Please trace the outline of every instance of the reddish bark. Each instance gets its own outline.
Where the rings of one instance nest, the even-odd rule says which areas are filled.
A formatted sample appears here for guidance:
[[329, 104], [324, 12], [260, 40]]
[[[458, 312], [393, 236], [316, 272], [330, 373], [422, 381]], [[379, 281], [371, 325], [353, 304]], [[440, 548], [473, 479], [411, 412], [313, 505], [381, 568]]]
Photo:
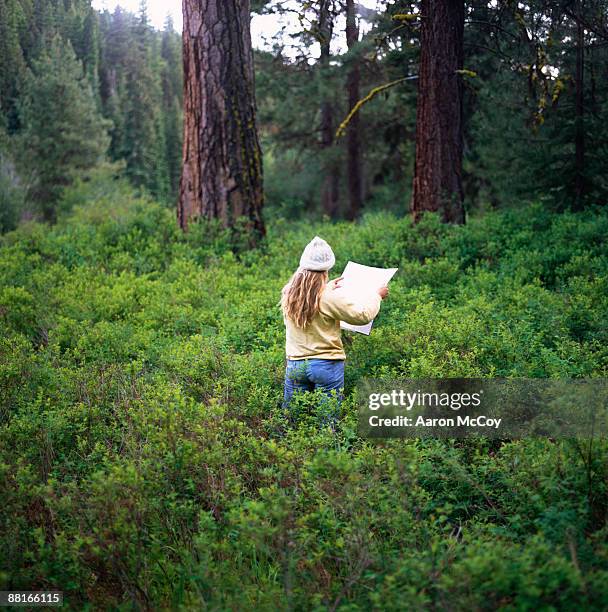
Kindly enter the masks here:
[[583, 18], [584, 4], [583, 0], [577, 0], [576, 44], [575, 98], [575, 196], [574, 209], [578, 211], [582, 209], [585, 192], [585, 143], [584, 120], [584, 29], [582, 21]]
[[256, 112], [254, 86], [253, 55], [250, 32], [250, 0], [183, 0], [184, 127], [183, 164], [178, 203], [178, 218], [180, 226], [185, 229], [192, 218], [200, 217], [220, 219], [224, 227], [234, 227], [238, 219], [244, 218], [252, 244], [265, 232], [261, 213], [263, 204], [262, 173], [262, 157], [256, 126]]
[[465, 220], [463, 201], [462, 176], [462, 158], [463, 150], [462, 85], [461, 76], [458, 72], [463, 66], [464, 0], [421, 0], [421, 47], [418, 89], [416, 132], [416, 154], [411, 211], [415, 221], [426, 211], [439, 211], [445, 222], [463, 224]]
[[[321, 205], [324, 212], [333, 219], [337, 214], [339, 206], [339, 170], [335, 157], [331, 155], [331, 150], [334, 145], [334, 111], [332, 102], [328, 94], [324, 93], [320, 106], [321, 120], [321, 147], [324, 151], [324, 160], [323, 169], [324, 175], [321, 193]], [[321, 0], [319, 6], [319, 20], [320, 64], [322, 73], [328, 69], [330, 57], [330, 47], [333, 31], [333, 18], [330, 11], [330, 0]]]
[[[348, 124], [347, 131], [347, 174], [349, 194], [349, 206], [347, 217], [352, 220], [359, 215], [362, 205], [361, 155], [360, 138], [360, 113], [355, 113]], [[351, 62], [347, 77], [348, 105], [350, 111], [360, 99], [360, 72], [358, 58], [354, 57]], [[346, 0], [346, 39], [348, 48], [351, 52], [358, 43], [359, 31], [356, 21], [354, 0]]]

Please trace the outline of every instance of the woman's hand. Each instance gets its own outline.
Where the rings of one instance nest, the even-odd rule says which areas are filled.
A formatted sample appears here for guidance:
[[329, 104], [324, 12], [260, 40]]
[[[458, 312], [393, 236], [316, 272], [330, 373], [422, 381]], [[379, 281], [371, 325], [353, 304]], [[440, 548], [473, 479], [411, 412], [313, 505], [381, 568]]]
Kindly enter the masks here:
[[340, 277], [333, 280], [328, 283], [331, 288], [333, 289], [337, 289], [341, 287], [341, 282], [343, 281], [343, 277]]
[[387, 286], [383, 286], [378, 289], [378, 293], [383, 301], [389, 294], [389, 290]]

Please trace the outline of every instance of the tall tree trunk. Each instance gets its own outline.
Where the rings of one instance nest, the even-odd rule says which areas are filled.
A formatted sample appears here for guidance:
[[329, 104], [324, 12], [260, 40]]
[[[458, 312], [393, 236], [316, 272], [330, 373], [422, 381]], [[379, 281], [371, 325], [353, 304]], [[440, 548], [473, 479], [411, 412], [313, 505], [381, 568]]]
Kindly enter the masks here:
[[183, 14], [184, 120], [183, 164], [179, 190], [178, 217], [180, 226], [185, 229], [192, 218], [200, 217], [220, 219], [224, 227], [234, 227], [238, 219], [244, 218], [250, 244], [254, 244], [264, 233], [262, 214], [263, 199], [262, 178], [262, 157], [256, 126], [256, 113], [254, 87], [253, 56], [250, 31], [250, 0], [182, 0]]
[[[320, 106], [321, 120], [321, 147], [323, 151], [323, 170], [324, 174], [321, 195], [321, 203], [323, 211], [333, 219], [337, 214], [339, 202], [339, 170], [335, 158], [331, 150], [334, 144], [334, 115], [332, 102], [326, 88], [322, 85], [322, 97]], [[329, 69], [330, 47], [333, 31], [333, 18], [330, 14], [330, 0], [321, 0], [319, 7], [319, 29], [321, 54], [320, 58], [321, 80], [326, 79], [324, 74]]]
[[[347, 217], [352, 220], [359, 215], [362, 205], [362, 190], [360, 138], [360, 114], [356, 112], [349, 122], [347, 130], [347, 169], [349, 196], [349, 206]], [[360, 99], [360, 73], [358, 57], [350, 57], [350, 66], [347, 77], [348, 103], [349, 111], [353, 108]], [[348, 48], [351, 52], [358, 43], [359, 31], [356, 20], [354, 0], [346, 0], [346, 39]]]
[[416, 152], [411, 209], [415, 222], [426, 211], [439, 211], [444, 222], [463, 224], [465, 220], [463, 201], [462, 176], [463, 137], [462, 88], [461, 76], [457, 71], [463, 69], [464, 0], [421, 0], [421, 43], [416, 126]]
[[577, 0], [576, 44], [575, 98], [575, 196], [574, 209], [579, 210], [582, 208], [585, 189], [585, 180], [584, 175], [585, 167], [585, 143], [584, 120], [584, 28], [582, 22], [583, 18], [584, 0]]

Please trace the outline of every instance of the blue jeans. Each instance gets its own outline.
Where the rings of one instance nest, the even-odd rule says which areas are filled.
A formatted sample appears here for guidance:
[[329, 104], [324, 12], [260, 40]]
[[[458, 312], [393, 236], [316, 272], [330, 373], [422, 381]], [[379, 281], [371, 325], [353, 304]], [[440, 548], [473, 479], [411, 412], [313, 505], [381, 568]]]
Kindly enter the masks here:
[[283, 406], [287, 408], [292, 397], [296, 393], [321, 389], [327, 396], [331, 396], [334, 390], [339, 402], [342, 398], [342, 390], [344, 386], [344, 360], [336, 360], [311, 358], [302, 360], [287, 360], [284, 390], [284, 399]]

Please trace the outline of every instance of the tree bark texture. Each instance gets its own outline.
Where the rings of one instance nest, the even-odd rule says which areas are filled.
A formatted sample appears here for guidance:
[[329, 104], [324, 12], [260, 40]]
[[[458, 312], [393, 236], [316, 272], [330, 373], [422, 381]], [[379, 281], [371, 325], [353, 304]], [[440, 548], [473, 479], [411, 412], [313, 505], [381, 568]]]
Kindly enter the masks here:
[[444, 222], [463, 224], [465, 220], [463, 203], [462, 172], [463, 136], [462, 78], [459, 72], [463, 67], [464, 0], [421, 0], [421, 42], [416, 125], [416, 149], [411, 212], [416, 222], [425, 211], [439, 211]]
[[186, 230], [189, 220], [199, 217], [219, 219], [224, 227], [234, 227], [237, 221], [244, 218], [250, 244], [254, 244], [265, 232], [262, 218], [263, 190], [262, 155], [257, 131], [254, 83], [253, 56], [250, 31], [250, 0], [182, 0], [183, 16], [184, 121], [183, 165], [179, 191], [178, 218], [181, 227]]
[[[334, 113], [332, 101], [325, 87], [323, 85], [320, 108], [321, 124], [321, 146], [324, 155], [323, 162], [323, 181], [321, 189], [321, 205], [325, 214], [332, 218], [337, 216], [339, 204], [339, 171], [335, 155], [331, 155], [334, 144]], [[320, 0], [319, 9], [319, 30], [321, 79], [324, 79], [324, 73], [328, 70], [330, 58], [330, 45], [333, 33], [333, 18], [330, 12], [330, 0]]]
[[582, 22], [584, 14], [584, 4], [583, 0], [577, 0], [577, 11], [578, 19], [576, 25], [576, 59], [575, 82], [575, 195], [574, 210], [582, 210], [585, 191], [585, 142], [584, 119], [584, 29]]
[[[349, 207], [347, 216], [351, 221], [358, 217], [362, 206], [362, 172], [360, 138], [360, 114], [356, 112], [349, 122], [347, 130], [347, 171], [349, 195]], [[350, 66], [347, 77], [348, 105], [349, 111], [356, 105], [360, 98], [360, 76], [359, 61], [357, 57], [351, 57]], [[346, 40], [348, 49], [352, 52], [358, 43], [359, 31], [356, 21], [354, 0], [346, 0]]]

